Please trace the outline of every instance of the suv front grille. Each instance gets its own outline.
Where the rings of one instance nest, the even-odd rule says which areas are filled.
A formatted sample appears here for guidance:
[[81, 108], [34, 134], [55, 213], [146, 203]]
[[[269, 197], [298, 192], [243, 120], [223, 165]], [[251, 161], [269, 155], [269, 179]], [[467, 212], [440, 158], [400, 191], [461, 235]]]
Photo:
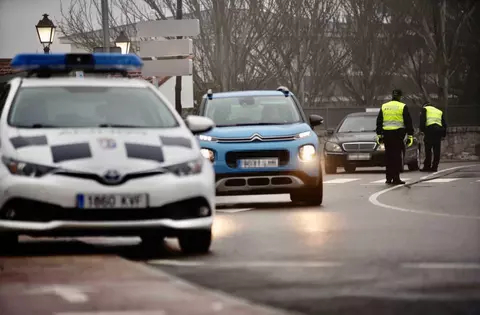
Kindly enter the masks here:
[[374, 142], [357, 142], [355, 143], [345, 143], [342, 145], [344, 150], [347, 152], [353, 152], [372, 151], [375, 149], [376, 145], [376, 143]]
[[290, 154], [288, 150], [258, 150], [256, 151], [231, 151], [226, 153], [226, 162], [228, 166], [233, 168], [237, 168], [238, 163], [237, 161], [241, 159], [269, 158], [279, 158], [279, 165], [282, 166], [287, 165], [289, 162]]

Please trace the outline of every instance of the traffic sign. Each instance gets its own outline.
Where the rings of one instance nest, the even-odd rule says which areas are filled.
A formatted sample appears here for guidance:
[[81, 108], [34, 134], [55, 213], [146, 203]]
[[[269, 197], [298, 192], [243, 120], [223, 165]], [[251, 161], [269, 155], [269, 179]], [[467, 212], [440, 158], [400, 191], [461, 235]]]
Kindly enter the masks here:
[[161, 77], [168, 76], [179, 76], [192, 75], [193, 69], [192, 59], [170, 59], [168, 60], [144, 60], [144, 66], [142, 70], [142, 75], [150, 77], [151, 76]]
[[193, 43], [191, 39], [171, 39], [173, 40], [150, 41], [140, 41], [140, 57], [165, 57], [184, 56], [188, 56], [193, 54]]
[[177, 36], [188, 37], [195, 36], [199, 35], [200, 31], [199, 19], [186, 19], [184, 20], [162, 20], [144, 21], [137, 23], [136, 27], [137, 31], [137, 37], [164, 37]]

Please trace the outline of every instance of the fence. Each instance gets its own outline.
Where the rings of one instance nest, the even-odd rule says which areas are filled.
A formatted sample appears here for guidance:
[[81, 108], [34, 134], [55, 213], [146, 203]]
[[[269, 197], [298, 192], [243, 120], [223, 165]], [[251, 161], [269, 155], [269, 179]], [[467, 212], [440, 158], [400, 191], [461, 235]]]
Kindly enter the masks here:
[[[476, 105], [460, 106], [459, 105], [451, 106], [448, 109], [446, 116], [447, 123], [449, 127], [480, 126], [480, 104]], [[346, 115], [357, 112], [365, 112], [365, 108], [361, 107], [320, 107], [316, 108], [305, 108], [304, 110], [307, 115], [314, 114], [318, 114], [324, 118], [324, 128], [335, 128]], [[419, 127], [419, 119], [421, 111], [420, 107], [409, 106], [409, 110], [415, 127]]]

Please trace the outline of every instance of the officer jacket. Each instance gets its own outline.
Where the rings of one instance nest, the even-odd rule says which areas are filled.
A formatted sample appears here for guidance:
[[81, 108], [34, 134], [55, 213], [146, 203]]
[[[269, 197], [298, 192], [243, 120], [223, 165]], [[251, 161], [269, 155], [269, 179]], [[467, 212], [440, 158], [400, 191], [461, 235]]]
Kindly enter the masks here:
[[[433, 106], [425, 106], [422, 110], [420, 117], [420, 125], [419, 127], [420, 131], [425, 133], [436, 132], [441, 133], [444, 138], [446, 135], [447, 126], [445, 118], [444, 113], [439, 110]], [[438, 116], [441, 112], [441, 124], [438, 124]], [[433, 115], [429, 114], [429, 110]], [[437, 112], [440, 111], [440, 113]]]
[[381, 109], [377, 117], [377, 123], [376, 134], [382, 135], [385, 130], [400, 130], [405, 132], [409, 135], [413, 135], [414, 132], [412, 120], [407, 106], [403, 103], [393, 100], [384, 104], [383, 104]]

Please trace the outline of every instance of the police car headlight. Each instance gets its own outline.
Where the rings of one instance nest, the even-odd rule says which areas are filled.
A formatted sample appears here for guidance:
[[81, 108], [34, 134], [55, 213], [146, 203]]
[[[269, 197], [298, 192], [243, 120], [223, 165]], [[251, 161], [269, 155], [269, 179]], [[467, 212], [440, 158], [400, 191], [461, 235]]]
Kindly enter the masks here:
[[332, 152], [342, 152], [341, 146], [336, 143], [330, 142], [326, 142], [325, 147], [325, 151]]
[[299, 156], [300, 160], [307, 162], [312, 160], [315, 158], [316, 154], [316, 150], [314, 146], [309, 144], [308, 144], [300, 147], [299, 152]]
[[385, 145], [382, 143], [377, 146], [377, 151], [385, 151]]
[[203, 163], [205, 162], [203, 157], [198, 159], [197, 159], [187, 162], [166, 167], [164, 168], [166, 169], [172, 173], [173, 173], [178, 176], [186, 176], [191, 175], [198, 174], [202, 171]]
[[204, 148], [203, 148], [200, 150], [203, 157], [207, 159], [211, 162], [213, 162], [215, 158], [215, 154], [213, 150]]
[[2, 157], [2, 161], [7, 168], [11, 174], [15, 175], [31, 177], [41, 177], [51, 172], [57, 168], [25, 162], [19, 161], [6, 157]]

